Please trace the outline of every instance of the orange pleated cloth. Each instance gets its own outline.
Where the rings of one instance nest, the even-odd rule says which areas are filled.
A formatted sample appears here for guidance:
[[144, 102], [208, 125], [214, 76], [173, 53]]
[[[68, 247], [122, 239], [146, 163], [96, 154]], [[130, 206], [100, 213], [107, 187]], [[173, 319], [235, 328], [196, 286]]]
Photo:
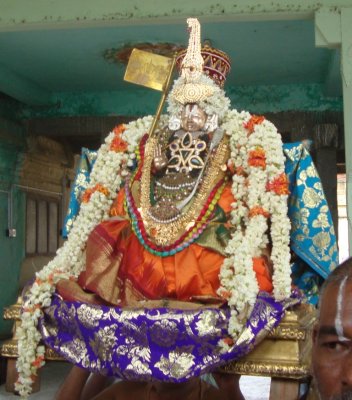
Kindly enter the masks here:
[[[194, 243], [173, 256], [161, 257], [149, 253], [141, 244], [132, 230], [130, 222], [124, 213], [122, 205], [124, 194], [122, 189], [111, 209], [111, 215], [117, 215], [123, 218], [108, 220], [97, 226], [90, 235], [87, 243], [86, 258], [86, 269], [79, 275], [78, 282], [80, 287], [106, 302], [112, 304], [127, 305], [136, 300], [147, 299], [151, 300], [172, 299], [184, 301], [191, 301], [198, 297], [211, 298], [219, 298], [217, 291], [220, 285], [219, 278], [219, 271], [225, 257], [213, 250], [206, 248]], [[253, 258], [253, 268], [256, 274], [260, 290], [271, 292], [273, 288], [268, 265], [265, 257]], [[77, 288], [69, 289], [67, 285], [60, 283], [58, 290], [63, 297], [69, 300], [81, 300], [86, 297]], [[223, 192], [218, 204], [228, 213], [231, 209], [231, 204], [234, 200], [229, 184]]]

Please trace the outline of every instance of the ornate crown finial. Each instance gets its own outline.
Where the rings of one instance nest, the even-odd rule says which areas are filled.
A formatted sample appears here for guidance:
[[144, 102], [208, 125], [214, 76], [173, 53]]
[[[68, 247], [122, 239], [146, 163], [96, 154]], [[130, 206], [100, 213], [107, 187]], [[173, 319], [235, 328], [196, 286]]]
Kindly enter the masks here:
[[187, 52], [183, 60], [182, 65], [182, 71], [181, 75], [185, 78], [186, 82], [194, 82], [199, 79], [203, 71], [203, 66], [204, 62], [201, 53], [201, 45], [200, 26], [199, 21], [195, 18], [188, 18], [187, 22], [189, 29], [190, 34], [188, 47]]
[[189, 43], [186, 54], [182, 62], [181, 69], [181, 77], [184, 78], [184, 83], [178, 87], [174, 89], [171, 95], [176, 100], [182, 104], [191, 103], [197, 103], [205, 99], [213, 94], [214, 90], [211, 86], [206, 83], [202, 83], [201, 80], [203, 73], [203, 67], [204, 61], [201, 53], [201, 49], [200, 26], [199, 21], [195, 18], [189, 18], [187, 21], [190, 32]]

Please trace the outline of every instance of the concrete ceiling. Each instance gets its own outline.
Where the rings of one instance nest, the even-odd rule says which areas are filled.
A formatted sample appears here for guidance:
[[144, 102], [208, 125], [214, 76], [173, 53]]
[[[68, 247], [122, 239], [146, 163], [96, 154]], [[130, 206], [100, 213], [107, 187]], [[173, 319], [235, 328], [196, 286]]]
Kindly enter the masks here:
[[[119, 89], [122, 84], [123, 67], [118, 67], [105, 61], [102, 56], [105, 49], [121, 47], [125, 44], [169, 42], [183, 45], [187, 45], [187, 34], [185, 25], [147, 25], [100, 28], [23, 32], [8, 32], [0, 34], [1, 65], [51, 91], [98, 90]], [[322, 82], [327, 71], [331, 53], [325, 49], [314, 48], [314, 27], [312, 21], [301, 21], [236, 22], [206, 23], [202, 25], [203, 37], [211, 40], [214, 46], [222, 49], [230, 55], [233, 63], [233, 69], [228, 84], [273, 84], [305, 82]]]
[[[21, 94], [21, 88], [16, 85], [32, 87], [34, 96], [35, 88], [43, 97], [60, 92], [94, 92], [127, 89], [131, 85], [122, 81], [125, 66], [110, 63], [103, 58], [105, 49], [122, 47], [127, 44], [169, 42], [186, 46], [188, 40], [185, 24], [152, 24], [127, 25], [111, 27], [95, 27], [75, 29], [64, 29], [0, 32], [0, 67], [1, 75], [0, 90], [7, 91], [8, 81], [12, 79], [13, 84], [9, 94], [16, 97], [16, 90]], [[232, 62], [232, 68], [227, 85], [275, 85], [295, 83], [326, 83], [330, 94], [341, 95], [338, 53], [334, 51], [316, 48], [314, 40], [314, 22], [310, 20], [286, 20], [282, 21], [226, 22], [215, 23], [207, 22], [202, 24], [202, 39], [210, 39], [214, 47], [220, 48], [230, 55]]]

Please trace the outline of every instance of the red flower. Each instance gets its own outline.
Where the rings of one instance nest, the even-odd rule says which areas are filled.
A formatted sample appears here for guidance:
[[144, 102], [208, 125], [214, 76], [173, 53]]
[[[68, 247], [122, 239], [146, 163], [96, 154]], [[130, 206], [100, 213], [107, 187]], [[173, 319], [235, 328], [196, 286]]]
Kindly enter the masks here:
[[258, 146], [255, 150], [251, 150], [249, 153], [248, 160], [248, 164], [251, 166], [256, 167], [260, 167], [264, 169], [265, 169], [266, 165], [266, 155], [264, 150], [262, 147]]
[[236, 168], [235, 171], [236, 175], [242, 176], [246, 176], [246, 173], [243, 167], [241, 166], [240, 166]]
[[228, 171], [229, 171], [231, 175], [234, 175], [235, 173], [235, 168], [232, 160], [229, 160], [227, 164]]
[[222, 298], [227, 299], [225, 300], [229, 300], [231, 296], [231, 292], [227, 290], [223, 289], [222, 289], [220, 294]]
[[107, 196], [109, 195], [109, 190], [102, 185], [101, 184], [97, 184], [92, 188], [87, 189], [83, 194], [82, 199], [83, 204], [84, 203], [88, 203], [89, 202], [92, 195], [94, 193], [97, 191], [98, 191]]
[[48, 279], [49, 284], [52, 285], [54, 282], [54, 273], [50, 273], [52, 274], [49, 274]]
[[39, 287], [43, 282], [40, 278], [36, 278], [35, 282]]
[[44, 356], [39, 356], [31, 363], [32, 365], [33, 366], [39, 369], [42, 365], [44, 360]]
[[24, 307], [23, 310], [25, 312], [33, 313], [36, 309], [40, 309], [41, 308], [40, 304], [35, 304], [34, 306], [30, 307]]
[[116, 134], [114, 135], [119, 135], [123, 133], [125, 130], [126, 129], [124, 124], [119, 124], [121, 125], [117, 125], [113, 130], [113, 132]]
[[124, 131], [125, 131], [126, 127], [122, 124], [114, 128], [113, 131], [115, 135], [115, 136], [112, 141], [110, 146], [110, 150], [117, 152], [125, 152], [127, 149], [127, 143], [123, 140], [121, 136]]
[[269, 212], [268, 212], [265, 210], [260, 206], [255, 206], [249, 210], [249, 216], [250, 218], [257, 215], [262, 215], [266, 218], [268, 218], [270, 216]]
[[247, 129], [249, 134], [253, 133], [254, 129], [255, 129], [255, 125], [258, 125], [262, 123], [265, 119], [265, 117], [263, 116], [252, 115], [248, 122], [244, 124], [245, 129]]
[[234, 344], [234, 340], [232, 339], [233, 338], [227, 337], [223, 339], [223, 342], [229, 346], [232, 346]]
[[282, 173], [276, 177], [270, 182], [267, 183], [266, 188], [267, 191], [271, 191], [278, 195], [288, 195], [289, 193], [289, 184], [288, 179], [285, 173]]

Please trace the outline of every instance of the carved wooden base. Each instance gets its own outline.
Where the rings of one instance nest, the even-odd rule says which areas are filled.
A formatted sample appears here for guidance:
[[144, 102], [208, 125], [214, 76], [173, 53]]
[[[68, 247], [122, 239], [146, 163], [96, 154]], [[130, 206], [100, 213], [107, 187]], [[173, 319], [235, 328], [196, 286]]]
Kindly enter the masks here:
[[310, 374], [310, 361], [312, 341], [312, 331], [315, 320], [315, 312], [313, 308], [307, 305], [301, 305], [293, 311], [288, 311], [278, 327], [272, 332], [249, 354], [238, 361], [227, 364], [222, 370], [223, 372], [245, 375], [271, 376], [270, 400], [282, 399], [289, 400], [298, 400], [300, 382], [309, 378]]
[[[16, 339], [11, 339], [4, 342], [1, 348], [1, 355], [6, 358], [17, 358], [18, 356], [17, 341]], [[46, 348], [45, 351], [45, 360], [54, 361], [64, 361], [64, 359], [53, 350], [50, 348]]]
[[311, 338], [313, 326], [315, 319], [315, 313], [313, 308], [307, 305], [301, 305], [293, 311], [288, 311], [279, 326], [272, 332], [249, 354], [238, 361], [227, 364], [222, 370], [228, 373], [232, 373], [244, 375], [252, 375], [269, 376], [275, 378], [297, 380], [305, 379], [310, 376], [310, 358], [312, 342]]
[[286, 400], [297, 400], [299, 393], [299, 382], [294, 380], [284, 379], [272, 378], [271, 383], [269, 400], [285, 399]]
[[[15, 322], [14, 327], [14, 334], [13, 338], [4, 342], [0, 348], [0, 352], [1, 356], [7, 359], [6, 376], [6, 383], [5, 385], [6, 391], [15, 393], [14, 385], [18, 377], [16, 366], [16, 360], [18, 356], [18, 345], [16, 337], [16, 328], [20, 325], [21, 297], [16, 304], [5, 308], [3, 317], [7, 320], [12, 320]], [[56, 353], [50, 348], [46, 348], [45, 357], [46, 360], [58, 360], [62, 361], [63, 359]], [[33, 392], [36, 392], [40, 390], [40, 373], [39, 372], [33, 384]]]
[[19, 298], [17, 303], [8, 307], [4, 308], [3, 319], [8, 320], [14, 320], [12, 321], [20, 320], [21, 303], [21, 299]]
[[[7, 368], [6, 379], [5, 388], [7, 392], [10, 392], [15, 393], [15, 382], [16, 382], [18, 378], [18, 374], [16, 368], [16, 359], [12, 358], [8, 358], [7, 363]], [[32, 393], [38, 392], [40, 389], [40, 371], [38, 371], [38, 375], [35, 379], [33, 383], [32, 389]]]

